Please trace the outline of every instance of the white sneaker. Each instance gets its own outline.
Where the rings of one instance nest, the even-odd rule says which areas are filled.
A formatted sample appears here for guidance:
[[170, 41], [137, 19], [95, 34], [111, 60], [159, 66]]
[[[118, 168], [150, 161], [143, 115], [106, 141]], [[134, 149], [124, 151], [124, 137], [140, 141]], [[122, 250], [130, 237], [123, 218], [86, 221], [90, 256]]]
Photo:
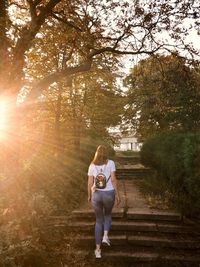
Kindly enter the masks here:
[[95, 253], [95, 257], [97, 258], [101, 258], [101, 250], [97, 249], [93, 252]]
[[111, 246], [110, 241], [108, 237], [103, 236], [103, 238], [102, 243], [107, 244], [109, 246]]

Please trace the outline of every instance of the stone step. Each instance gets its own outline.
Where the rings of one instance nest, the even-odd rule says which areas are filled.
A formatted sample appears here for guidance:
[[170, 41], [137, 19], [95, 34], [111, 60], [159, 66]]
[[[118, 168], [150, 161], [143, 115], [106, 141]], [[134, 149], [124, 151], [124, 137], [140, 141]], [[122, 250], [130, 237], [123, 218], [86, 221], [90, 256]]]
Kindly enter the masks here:
[[146, 177], [143, 175], [117, 175], [117, 180], [124, 180], [139, 179], [143, 179]]
[[[188, 226], [181, 226], [173, 224], [154, 223], [144, 222], [137, 222], [117, 221], [113, 221], [111, 229], [112, 233], [116, 231], [118, 231], [118, 233], [135, 232], [142, 232], [162, 233], [187, 234], [191, 234], [195, 235], [200, 236], [200, 232], [195, 230], [195, 228]], [[72, 221], [71, 223], [65, 224], [60, 223], [60, 227], [65, 227], [71, 231], [77, 231], [90, 232], [94, 230], [94, 222], [80, 222], [82, 221], [76, 222]], [[59, 227], [59, 223], [57, 226], [56, 225], [54, 226]]]
[[121, 175], [117, 175], [117, 180], [128, 180], [139, 179], [143, 179], [146, 177], [143, 175], [128, 175], [130, 176], [126, 175], [127, 176]]
[[[163, 226], [165, 230], [166, 225], [177, 227], [181, 226], [182, 227], [190, 227], [190, 225], [180, 224], [180, 222], [172, 221], [157, 221], [151, 220], [153, 221], [137, 220], [131, 220], [127, 221], [126, 219], [122, 218], [117, 218], [112, 220], [112, 225], [111, 229], [115, 231], [120, 231], [120, 232], [124, 231], [124, 227], [128, 227], [127, 229], [132, 226], [139, 225], [143, 226], [144, 224], [145, 228], [148, 225], [154, 225], [156, 228], [158, 224], [160, 226]], [[46, 224], [49, 226], [53, 226], [55, 225], [63, 227], [68, 227], [73, 224], [76, 226], [80, 224], [83, 225], [88, 225], [87, 229], [91, 226], [93, 225], [94, 227], [95, 223], [95, 218], [91, 216], [90, 218], [88, 217], [80, 217], [72, 216], [66, 220], [61, 220], [58, 218], [54, 218], [54, 215], [52, 219], [47, 221]]]
[[127, 171], [129, 170], [125, 171], [124, 170], [122, 171], [117, 171], [116, 174], [119, 175], [146, 175], [152, 173], [149, 171], [140, 171], [134, 170], [136, 171], [131, 170]]
[[182, 221], [182, 217], [180, 213], [163, 211], [154, 211], [152, 210], [148, 211], [144, 211], [138, 210], [131, 208], [130, 207], [126, 213], [126, 215], [127, 219], [132, 220], [137, 220], [160, 221], [178, 221], [178, 222]]
[[148, 169], [117, 169], [116, 174], [117, 178], [120, 179], [124, 179], [126, 180], [128, 178], [139, 178], [146, 177], [153, 174], [152, 170]]
[[[116, 222], [132, 222], [141, 224], [146, 223], [152, 223], [156, 225], [158, 224], [161, 225], [165, 226], [167, 224], [172, 224], [172, 222], [174, 226], [189, 226], [177, 221], [166, 221], [150, 220], [151, 221], [143, 220], [127, 220], [123, 218], [117, 218], [112, 220], [112, 225]], [[74, 222], [76, 223], [78, 220], [78, 222], [89, 223], [95, 224], [95, 219], [94, 217], [88, 218], [83, 218], [85, 217], [79, 218], [75, 218], [77, 217], [72, 216], [70, 221], [71, 223]], [[60, 221], [61, 224], [66, 224], [64, 225], [68, 224], [64, 222], [65, 221]], [[56, 223], [59, 223], [59, 221], [56, 221]], [[50, 224], [53, 224], [53, 220], [52, 223]], [[119, 230], [120, 232], [120, 229]]]
[[150, 175], [149, 173], [116, 173], [118, 179], [118, 177], [121, 177], [121, 180], [124, 176], [124, 178], [131, 177], [135, 177], [139, 176], [140, 177], [144, 177], [144, 178]]
[[[166, 249], [166, 248], [170, 249], [181, 250], [191, 250], [189, 251], [200, 249], [200, 239], [196, 239], [186, 238], [182, 239], [178, 238], [173, 238], [159, 237], [147, 236], [121, 235], [118, 235], [114, 236], [110, 236], [110, 238], [112, 249], [116, 246], [126, 248], [126, 251], [130, 250], [134, 245], [135, 249], [139, 250], [140, 248], [151, 247], [157, 250]], [[95, 243], [94, 236], [83, 235], [79, 235], [74, 239], [77, 244], [79, 247], [83, 247], [87, 246], [92, 248], [93, 247]], [[170, 251], [169, 249], [168, 252]]]
[[189, 226], [183, 226], [185, 225], [181, 226], [177, 225], [161, 224], [159, 224], [157, 225], [158, 229], [159, 232], [168, 233], [174, 233], [193, 234], [197, 236], [200, 236], [200, 232], [198, 228]]
[[126, 180], [128, 178], [138, 178], [136, 177], [142, 178], [149, 177], [149, 174], [144, 174], [140, 173], [136, 174], [130, 174], [132, 173], [128, 174], [116, 174], [117, 179], [122, 179]]
[[[78, 246], [82, 246], [85, 247], [86, 245], [90, 247], [93, 247], [95, 243], [94, 235], [79, 235], [74, 239]], [[115, 235], [110, 236], [112, 247], [115, 246], [123, 246], [127, 245], [127, 236], [125, 235]]]
[[[150, 262], [150, 266], [159, 266], [163, 267], [167, 266], [173, 267], [171, 266], [192, 267], [199, 267], [200, 262], [200, 258], [197, 254], [196, 256], [172, 254], [170, 255], [162, 254], [164, 255], [154, 252], [136, 252], [133, 250], [132, 252], [108, 251], [102, 251], [102, 259], [99, 261], [107, 262], [111, 263], [122, 264], [121, 266], [130, 266], [129, 264], [134, 264], [134, 266], [139, 263], [145, 266]], [[86, 260], [88, 260], [95, 256], [89, 251], [80, 251], [76, 254], [83, 255], [88, 259]]]
[[140, 161], [140, 157], [125, 157], [121, 156], [119, 157], [117, 156], [115, 160], [115, 161], [120, 163], [121, 164], [139, 164], [141, 160]]
[[120, 172], [122, 173], [116, 173], [117, 177], [119, 176], [122, 177], [137, 176], [144, 176], [145, 175], [146, 176], [150, 174], [146, 172], [134, 172], [124, 173]]
[[145, 246], [164, 248], [184, 249], [190, 250], [193, 249], [199, 249], [200, 247], [200, 239], [195, 239], [181, 238], [183, 239], [177, 238], [173, 238], [159, 237], [139, 236], [128, 236], [127, 239], [128, 244]]
[[129, 173], [136, 172], [152, 172], [152, 169], [148, 168], [144, 168], [138, 167], [139, 168], [135, 167], [129, 167], [127, 166], [126, 168], [126, 166], [122, 168], [117, 168], [117, 170], [115, 171], [119, 172], [123, 172], [127, 173], [131, 172]]
[[144, 175], [152, 173], [152, 172], [151, 170], [139, 169], [123, 169], [119, 170], [119, 168], [116, 172], [117, 175], [137, 175], [135, 174], [140, 175]]
[[[138, 210], [131, 208], [128, 209], [128, 211], [125, 211], [124, 208], [114, 208], [113, 212], [112, 213], [112, 219], [115, 220], [119, 219], [123, 219], [138, 221], [144, 221], [153, 222], [162, 221], [173, 222], [177, 222], [177, 223], [182, 221], [182, 217], [179, 213], [171, 212], [165, 212], [149, 210], [150, 211], [144, 211]], [[95, 215], [93, 209], [90, 209], [86, 210], [74, 210], [71, 215], [71, 219], [76, 220], [95, 220]]]
[[[157, 231], [157, 227], [155, 223], [144, 223], [126, 222], [121, 221], [119, 222], [115, 221], [113, 222], [112, 223], [112, 232], [115, 231], [138, 231], [136, 232], [144, 231], [144, 232], [148, 231], [155, 232]], [[93, 229], [94, 227], [94, 222], [73, 222], [67, 226], [74, 230], [76, 230], [80, 229], [80, 231], [89, 230]]]
[[[71, 218], [80, 219], [94, 219], [95, 217], [94, 211], [93, 209], [90, 209], [86, 210], [74, 210], [72, 213], [72, 214]], [[112, 212], [112, 218], [115, 219], [120, 219], [124, 217], [125, 215], [125, 213], [124, 208], [114, 208]]]
[[[198, 243], [200, 239], [200, 235], [196, 235], [196, 233], [185, 233], [167, 232], [144, 231], [146, 232], [138, 231], [133, 231], [115, 230], [111, 229], [110, 234], [111, 238], [118, 241], [113, 242], [118, 244], [122, 241], [122, 244], [124, 239], [133, 236], [139, 240], [142, 238], [140, 237], [145, 237], [151, 240], [155, 238], [167, 240], [192, 240]], [[53, 239], [60, 242], [61, 239], [66, 236], [72, 235], [73, 239], [78, 236], [80, 237], [82, 236], [86, 237], [93, 236], [93, 240], [94, 238], [94, 224], [89, 226], [85, 223], [84, 228], [84, 230], [79, 227], [81, 226], [75, 227], [66, 226], [66, 224], [61, 224], [47, 225], [46, 230], [47, 232], [52, 231], [51, 240], [49, 241], [54, 242]], [[45, 233], [44, 234], [46, 237]]]

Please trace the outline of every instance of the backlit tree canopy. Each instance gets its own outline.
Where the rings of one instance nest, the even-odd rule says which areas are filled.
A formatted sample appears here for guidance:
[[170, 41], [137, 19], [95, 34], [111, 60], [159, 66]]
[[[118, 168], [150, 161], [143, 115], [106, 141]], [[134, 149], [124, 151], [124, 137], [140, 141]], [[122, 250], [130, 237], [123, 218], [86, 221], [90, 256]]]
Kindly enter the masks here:
[[[94, 61], [98, 59], [103, 53], [105, 57], [111, 52], [118, 55], [125, 54], [150, 54], [156, 51], [164, 49], [171, 50], [181, 50], [187, 48], [193, 55], [196, 53], [189, 44], [183, 41], [189, 33], [186, 21], [191, 29], [193, 27], [198, 29], [199, 25], [199, 18], [198, 1], [141, 1], [137, 0], [131, 1], [124, 1], [68, 0], [17, 0], [2, 0], [0, 4], [0, 56], [1, 60], [0, 65], [0, 76], [1, 92], [6, 94], [17, 95], [23, 85], [22, 81], [25, 75], [24, 71], [29, 62], [29, 54], [31, 50], [38, 42], [42, 45], [53, 47], [55, 42], [54, 35], [59, 35], [59, 44], [57, 47], [64, 58], [63, 69], [48, 69], [46, 77], [37, 77], [32, 86], [32, 97], [41, 93], [39, 92], [53, 83], [72, 74], [88, 71], [91, 67]], [[49, 41], [52, 43], [42, 43], [44, 35], [49, 35]], [[163, 38], [160, 33], [165, 33]]]
[[[13, 150], [18, 158], [18, 146], [21, 139], [21, 123], [28, 114], [25, 110], [34, 108], [34, 101], [48, 100], [52, 101], [51, 96], [57, 91], [54, 100], [60, 101], [64, 94], [68, 94], [71, 81], [78, 79], [78, 76], [83, 77], [84, 73], [97, 77], [100, 70], [105, 70], [115, 76], [120, 66], [120, 60], [122, 55], [142, 56], [151, 55], [157, 52], [161, 53], [178, 52], [183, 56], [192, 61], [199, 59], [199, 52], [192, 47], [188, 40], [188, 35], [199, 31], [199, 1], [179, 1], [135, 0], [131, 1], [125, 0], [120, 1], [79, 0], [1, 0], [0, 4], [0, 90], [1, 96], [0, 102], [9, 102], [7, 116], [6, 130], [9, 135], [9, 142], [10, 150], [7, 157], [13, 159]], [[115, 114], [110, 126], [119, 121], [119, 114]], [[16, 105], [17, 100], [21, 100], [24, 104]], [[104, 129], [109, 126], [103, 122]], [[89, 88], [82, 85], [82, 90]], [[61, 89], [60, 84], [64, 85]], [[29, 116], [30, 120], [34, 118]], [[87, 117], [84, 122], [88, 121]]]
[[128, 100], [126, 108], [125, 118], [132, 124], [138, 135], [144, 138], [163, 131], [177, 130], [194, 131], [200, 129], [200, 78], [199, 67], [194, 65], [192, 66], [187, 65], [185, 60], [176, 55], [171, 55], [169, 56], [152, 56], [145, 60], [143, 60], [131, 70], [131, 74], [126, 78], [126, 82], [129, 88], [128, 95]]

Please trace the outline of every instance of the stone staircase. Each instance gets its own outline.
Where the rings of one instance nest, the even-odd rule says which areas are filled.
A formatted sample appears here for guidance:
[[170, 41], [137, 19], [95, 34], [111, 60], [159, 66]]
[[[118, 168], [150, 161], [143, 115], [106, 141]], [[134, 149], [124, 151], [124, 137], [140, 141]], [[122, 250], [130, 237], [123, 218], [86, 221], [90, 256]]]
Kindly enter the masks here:
[[94, 236], [94, 230], [95, 220], [94, 213], [90, 205], [87, 204], [87, 201], [83, 202], [79, 210], [74, 210], [70, 217], [62, 216], [53, 216], [49, 224], [53, 225], [54, 233], [61, 232], [61, 237], [68, 243], [72, 242], [76, 252], [76, 258], [81, 260], [81, 266], [89, 267], [95, 265], [103, 267], [119, 267], [123, 266], [146, 267], [174, 267], [200, 267], [200, 226], [193, 222], [182, 218], [180, 214], [175, 212], [154, 210], [150, 209], [143, 195], [141, 194], [137, 185], [137, 178], [142, 179], [151, 173], [152, 171], [143, 167], [138, 166], [130, 165], [124, 165], [117, 169], [118, 186], [122, 200], [119, 207], [115, 207], [112, 214], [113, 220], [110, 233], [111, 247], [102, 246], [102, 259], [96, 260], [94, 256], [95, 243]]
[[135, 165], [140, 163], [140, 158], [139, 154], [138, 156], [128, 156], [116, 155], [115, 163], [116, 162], [118, 162], [123, 165], [130, 165], [128, 164], [132, 165]]
[[140, 162], [140, 158], [138, 155], [137, 157], [135, 156], [129, 157], [131, 156], [116, 156], [115, 162], [116, 162], [117, 169], [116, 173], [117, 177], [117, 179], [139, 179], [147, 177], [153, 174], [153, 170], [152, 170], [149, 168], [145, 168]]
[[[110, 233], [111, 247], [102, 247], [102, 255], [103, 263], [109, 263], [109, 266], [131, 266], [149, 266], [177, 266], [200, 267], [200, 230], [194, 222], [187, 223], [182, 220], [180, 214], [172, 212], [142, 211], [133, 209], [115, 208], [113, 212], [113, 217], [112, 228]], [[78, 254], [88, 261], [94, 262], [94, 250], [95, 246], [94, 235], [94, 228], [95, 220], [93, 210], [75, 210], [72, 214], [70, 220], [66, 224], [66, 218], [59, 217], [57, 223], [57, 227], [62, 227], [67, 231], [73, 233], [73, 238]]]
[[124, 179], [122, 180], [129, 179], [139, 179], [143, 178], [148, 177], [148, 176], [153, 174], [153, 171], [151, 169], [147, 168], [137, 168], [133, 166], [134, 167], [128, 168], [122, 168], [118, 167], [116, 173], [117, 179]]

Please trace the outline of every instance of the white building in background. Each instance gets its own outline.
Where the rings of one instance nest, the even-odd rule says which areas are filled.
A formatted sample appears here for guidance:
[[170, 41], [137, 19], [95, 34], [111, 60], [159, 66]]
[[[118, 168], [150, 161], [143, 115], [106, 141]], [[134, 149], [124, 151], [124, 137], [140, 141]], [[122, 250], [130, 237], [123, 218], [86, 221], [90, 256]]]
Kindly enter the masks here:
[[132, 134], [123, 134], [119, 132], [115, 133], [113, 133], [113, 138], [114, 136], [117, 140], [115, 146], [114, 144], [114, 149], [117, 151], [125, 151], [129, 150], [136, 151], [140, 151], [142, 144], [143, 143], [138, 142], [137, 138]]

